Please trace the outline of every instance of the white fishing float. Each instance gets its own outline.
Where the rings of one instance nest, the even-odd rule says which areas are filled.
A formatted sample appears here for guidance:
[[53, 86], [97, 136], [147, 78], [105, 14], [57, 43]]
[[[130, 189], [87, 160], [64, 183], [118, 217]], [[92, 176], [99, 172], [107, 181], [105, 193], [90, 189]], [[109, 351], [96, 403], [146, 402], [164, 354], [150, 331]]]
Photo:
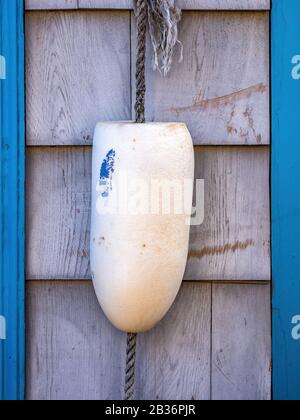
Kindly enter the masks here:
[[192, 202], [194, 170], [194, 158], [193, 143], [186, 125], [182, 123], [145, 123], [145, 60], [147, 19], [149, 23], [150, 34], [155, 53], [153, 63], [163, 76], [167, 75], [171, 67], [173, 49], [177, 42], [177, 25], [181, 16], [180, 10], [174, 6], [174, 0], [136, 0], [136, 12], [138, 37], [137, 50], [135, 122], [99, 122], [95, 130], [93, 148], [91, 248], [91, 266], [93, 282], [97, 297], [104, 312], [113, 325], [123, 331], [128, 333], [124, 400], [133, 399], [134, 393], [135, 359], [137, 333], [147, 331], [156, 325], [167, 313], [174, 301], [180, 288], [187, 260]]
[[95, 130], [93, 154], [91, 265], [95, 290], [102, 308], [109, 319], [120, 330], [134, 332], [146, 331], [158, 323], [165, 315], [174, 301], [181, 284], [186, 264], [189, 239], [189, 218], [185, 210], [192, 207], [192, 184], [187, 180], [192, 180], [194, 175], [194, 156], [192, 140], [185, 124], [169, 123], [151, 123], [147, 124], [125, 123], [99, 123]]

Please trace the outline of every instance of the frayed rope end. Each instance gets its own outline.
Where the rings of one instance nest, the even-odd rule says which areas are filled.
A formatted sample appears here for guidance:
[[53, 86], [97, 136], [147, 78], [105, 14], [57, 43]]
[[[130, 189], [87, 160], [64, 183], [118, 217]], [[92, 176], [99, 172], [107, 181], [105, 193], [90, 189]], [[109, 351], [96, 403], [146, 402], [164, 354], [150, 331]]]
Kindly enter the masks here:
[[178, 39], [178, 24], [181, 20], [182, 14], [180, 9], [175, 6], [175, 0], [147, 0], [149, 29], [152, 44], [154, 49], [153, 66], [154, 70], [158, 70], [165, 78], [171, 70], [175, 46], [179, 44], [180, 52], [179, 62], [182, 62], [183, 58], [183, 48], [182, 44]]

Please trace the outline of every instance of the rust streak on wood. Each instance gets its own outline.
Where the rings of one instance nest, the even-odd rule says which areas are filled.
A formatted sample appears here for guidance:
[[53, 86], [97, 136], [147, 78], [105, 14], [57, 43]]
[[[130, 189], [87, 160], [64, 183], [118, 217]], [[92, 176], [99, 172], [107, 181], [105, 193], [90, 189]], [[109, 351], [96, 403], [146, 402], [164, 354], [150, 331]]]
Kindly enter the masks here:
[[220, 97], [208, 99], [202, 99], [198, 97], [195, 98], [193, 104], [190, 106], [182, 107], [174, 108], [176, 107], [171, 108], [171, 111], [176, 113], [177, 115], [183, 112], [191, 111], [195, 111], [200, 108], [204, 109], [213, 108], [217, 108], [221, 106], [225, 106], [231, 103], [236, 102], [242, 99], [247, 99], [252, 95], [258, 93], [262, 93], [260, 94], [266, 93], [268, 89], [267, 85], [263, 83], [258, 84], [254, 85], [242, 90], [225, 95]]
[[245, 250], [250, 247], [254, 245], [254, 241], [249, 239], [244, 242], [238, 241], [232, 244], [226, 244], [221, 246], [209, 247], [205, 247], [199, 250], [191, 250], [189, 253], [189, 257], [192, 258], [196, 258], [200, 259], [206, 256], [212, 256], [217, 255], [224, 254], [228, 252], [232, 252], [233, 253], [239, 250]]

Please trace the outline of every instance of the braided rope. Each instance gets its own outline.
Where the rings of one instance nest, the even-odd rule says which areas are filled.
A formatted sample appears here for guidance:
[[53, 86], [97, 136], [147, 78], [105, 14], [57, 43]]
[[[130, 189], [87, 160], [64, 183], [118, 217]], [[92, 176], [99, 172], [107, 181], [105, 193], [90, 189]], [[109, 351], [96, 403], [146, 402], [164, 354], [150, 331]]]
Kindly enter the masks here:
[[[148, 11], [147, 4], [147, 0], [136, 0], [136, 13], [135, 11], [137, 22], [137, 45], [136, 68], [136, 90], [135, 117], [136, 123], [145, 123], [145, 97], [146, 91], [145, 72], [146, 50], [147, 13]], [[134, 396], [135, 376], [136, 347], [137, 341], [137, 333], [127, 333], [127, 340], [126, 363], [125, 392], [124, 400], [133, 400]]]
[[136, 119], [135, 117], [137, 123], [145, 123], [145, 96], [146, 92], [145, 73], [146, 40], [147, 22], [148, 15], [148, 11], [147, 0], [136, 0], [136, 13], [135, 11], [137, 22], [137, 45], [136, 68], [136, 100], [135, 107]]
[[125, 389], [125, 398], [124, 398], [126, 401], [135, 399], [134, 398], [135, 373], [136, 350], [137, 338], [137, 334], [133, 333], [128, 333], [127, 338], [127, 351], [126, 366]]

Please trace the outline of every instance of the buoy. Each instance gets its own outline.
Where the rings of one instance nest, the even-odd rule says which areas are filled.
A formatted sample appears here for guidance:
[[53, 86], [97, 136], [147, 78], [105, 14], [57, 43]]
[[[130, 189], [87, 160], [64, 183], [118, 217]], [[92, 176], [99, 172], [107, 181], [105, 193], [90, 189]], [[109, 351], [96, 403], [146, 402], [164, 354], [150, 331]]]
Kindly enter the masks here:
[[[146, 37], [148, 21], [151, 40], [154, 50], [154, 69], [158, 70], [163, 76], [167, 76], [171, 68], [174, 48], [179, 43], [177, 25], [181, 18], [181, 10], [175, 6], [174, 0], [134, 0], [137, 27], [135, 122], [98, 123], [94, 135], [93, 160], [91, 250], [91, 265], [93, 282], [99, 302], [110, 321], [121, 330], [127, 332], [126, 362], [124, 388], [124, 401], [133, 400], [135, 392], [135, 370], [137, 341], [138, 333], [150, 329], [163, 318], [176, 298], [183, 276], [187, 258], [190, 220], [192, 205], [194, 166], [194, 155], [192, 139], [185, 124], [171, 123], [156, 123], [146, 124], [145, 102], [146, 94]], [[171, 188], [177, 191], [173, 195], [173, 214], [170, 206]]]
[[131, 122], [99, 122], [95, 129], [93, 149], [92, 192], [91, 261], [92, 278], [98, 300], [104, 312], [113, 325], [122, 331], [136, 333], [151, 329], [165, 316], [173, 303], [181, 286], [187, 259], [190, 227], [188, 213], [192, 207], [192, 181], [194, 177], [194, 153], [192, 140], [186, 125], [182, 123], [154, 123], [138, 124]]

